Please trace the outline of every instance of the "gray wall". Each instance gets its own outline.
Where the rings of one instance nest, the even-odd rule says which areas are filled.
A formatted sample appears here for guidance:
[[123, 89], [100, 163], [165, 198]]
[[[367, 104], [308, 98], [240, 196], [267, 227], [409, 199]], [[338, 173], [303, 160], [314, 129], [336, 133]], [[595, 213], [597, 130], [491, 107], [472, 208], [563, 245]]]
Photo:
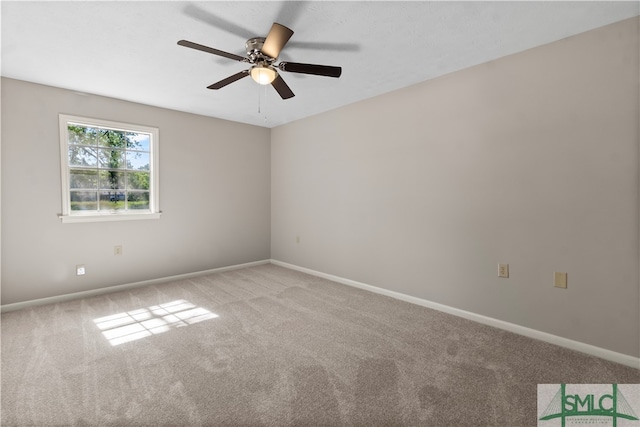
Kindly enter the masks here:
[[[97, 96], [86, 96], [71, 91], [2, 78], [2, 303], [5, 304], [186, 273], [270, 258], [270, 133], [268, 129], [163, 109]], [[160, 220], [62, 224], [57, 216], [61, 211], [58, 113], [63, 113], [152, 126], [160, 128], [160, 209], [164, 212]], [[86, 264], [86, 276], [75, 276], [75, 264]], [[113, 256], [113, 245], [123, 245], [123, 256]]]
[[[273, 129], [271, 137], [272, 215], [271, 258], [462, 309], [633, 356], [639, 355], [638, 150], [639, 93], [638, 18], [634, 18], [577, 36]], [[553, 271], [568, 272], [568, 290], [553, 288]], [[510, 263], [510, 279], [497, 279], [497, 263]]]

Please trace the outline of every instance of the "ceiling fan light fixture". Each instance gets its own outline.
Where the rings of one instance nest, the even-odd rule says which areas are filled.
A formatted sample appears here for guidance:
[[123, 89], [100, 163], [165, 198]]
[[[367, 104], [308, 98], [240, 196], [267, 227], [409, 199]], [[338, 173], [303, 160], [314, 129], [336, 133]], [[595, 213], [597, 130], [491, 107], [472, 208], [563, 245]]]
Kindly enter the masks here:
[[250, 72], [252, 79], [256, 82], [262, 85], [266, 85], [272, 83], [275, 79], [277, 75], [276, 70], [270, 67], [260, 66], [254, 66]]

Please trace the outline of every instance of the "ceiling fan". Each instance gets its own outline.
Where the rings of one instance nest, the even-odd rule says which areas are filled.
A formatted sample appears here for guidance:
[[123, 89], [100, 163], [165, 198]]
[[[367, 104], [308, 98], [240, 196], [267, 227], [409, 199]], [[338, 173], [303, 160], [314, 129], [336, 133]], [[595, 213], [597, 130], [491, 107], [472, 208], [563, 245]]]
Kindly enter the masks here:
[[210, 85], [208, 89], [220, 89], [249, 75], [258, 83], [263, 85], [271, 84], [283, 100], [296, 96], [280, 76], [276, 69], [283, 71], [297, 73], [332, 77], [336, 78], [340, 77], [342, 71], [341, 67], [289, 62], [281, 62], [276, 65], [275, 63], [281, 51], [295, 32], [283, 25], [274, 22], [266, 38], [260, 37], [254, 37], [247, 40], [245, 44], [247, 57], [237, 55], [185, 40], [178, 41], [178, 45], [202, 51], [252, 65], [250, 69], [241, 71], [224, 79]]

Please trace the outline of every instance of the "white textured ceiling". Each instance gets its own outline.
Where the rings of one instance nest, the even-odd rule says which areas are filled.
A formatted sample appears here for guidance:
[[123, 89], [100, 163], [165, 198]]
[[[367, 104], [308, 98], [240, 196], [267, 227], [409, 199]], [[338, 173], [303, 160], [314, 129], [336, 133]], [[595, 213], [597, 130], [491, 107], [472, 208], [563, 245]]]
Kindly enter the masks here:
[[[639, 2], [396, 2], [250, 2], [124, 2], [52, 2], [2, 1], [2, 76], [267, 127], [276, 126], [573, 35], [639, 14]], [[206, 89], [208, 85], [249, 67], [242, 63], [179, 46], [176, 41], [184, 39], [244, 56], [244, 43], [249, 37], [266, 35], [274, 20], [296, 31], [280, 56], [280, 60], [341, 66], [344, 71], [340, 79], [281, 72], [282, 76], [297, 96], [283, 101], [270, 86], [262, 87], [247, 77], [218, 91]]]

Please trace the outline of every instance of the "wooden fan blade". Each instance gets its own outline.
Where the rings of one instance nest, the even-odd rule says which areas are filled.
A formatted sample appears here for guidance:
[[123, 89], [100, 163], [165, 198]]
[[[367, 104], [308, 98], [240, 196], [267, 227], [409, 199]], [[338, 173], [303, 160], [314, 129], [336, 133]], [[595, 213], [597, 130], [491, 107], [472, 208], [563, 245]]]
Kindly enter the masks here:
[[294, 33], [292, 30], [280, 24], [274, 22], [264, 42], [262, 49], [262, 53], [272, 58], [277, 58], [283, 48]]
[[278, 68], [284, 71], [298, 73], [315, 75], [331, 77], [337, 78], [341, 76], [341, 67], [330, 66], [311, 64], [298, 63], [288, 62], [281, 62], [278, 66]]
[[242, 71], [217, 82], [207, 87], [208, 89], [212, 89], [216, 90], [226, 86], [227, 85], [243, 78], [249, 75], [250, 71], [248, 70], [244, 70]]
[[237, 55], [209, 47], [192, 42], [185, 40], [178, 41], [178, 45], [202, 51], [231, 59], [242, 62], [248, 62], [247, 58]]
[[271, 84], [281, 97], [283, 99], [288, 99], [294, 97], [295, 95], [290, 88], [278, 74]]

